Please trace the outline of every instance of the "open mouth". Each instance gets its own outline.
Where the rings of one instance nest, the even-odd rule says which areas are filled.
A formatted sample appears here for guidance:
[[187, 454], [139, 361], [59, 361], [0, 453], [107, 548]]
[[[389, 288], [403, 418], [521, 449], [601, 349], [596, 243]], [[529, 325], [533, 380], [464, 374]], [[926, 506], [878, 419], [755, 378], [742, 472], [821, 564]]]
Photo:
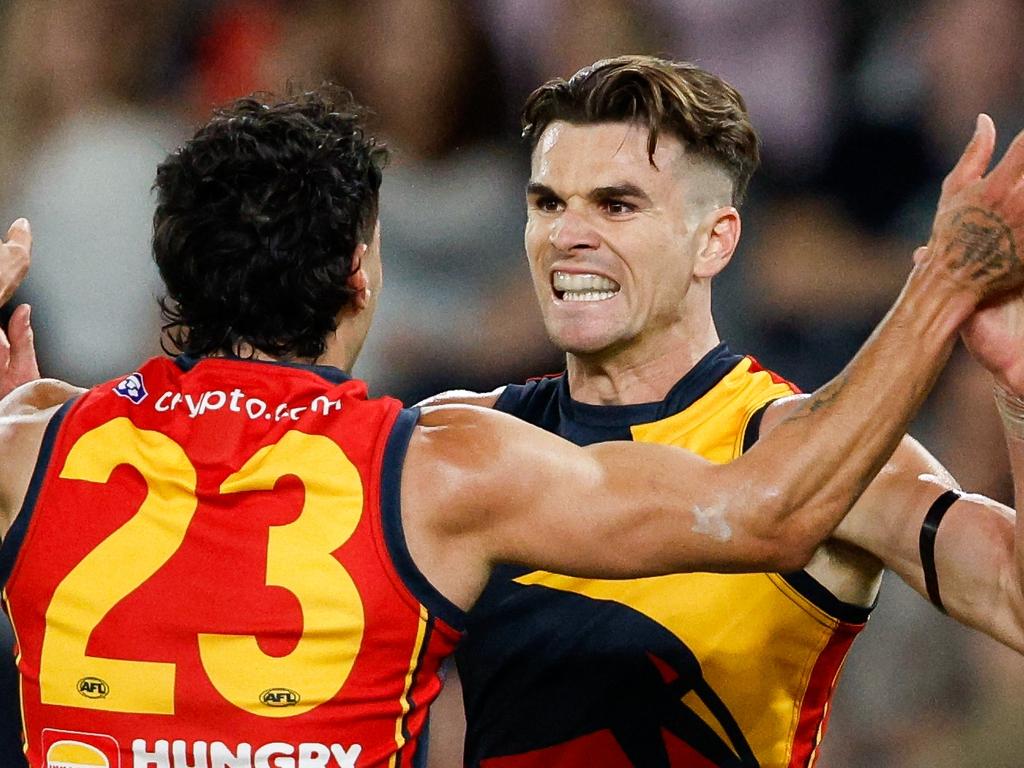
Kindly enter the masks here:
[[553, 271], [552, 276], [552, 287], [557, 299], [568, 302], [591, 302], [607, 300], [614, 297], [620, 290], [620, 285], [607, 277], [589, 273], [576, 274], [559, 271]]

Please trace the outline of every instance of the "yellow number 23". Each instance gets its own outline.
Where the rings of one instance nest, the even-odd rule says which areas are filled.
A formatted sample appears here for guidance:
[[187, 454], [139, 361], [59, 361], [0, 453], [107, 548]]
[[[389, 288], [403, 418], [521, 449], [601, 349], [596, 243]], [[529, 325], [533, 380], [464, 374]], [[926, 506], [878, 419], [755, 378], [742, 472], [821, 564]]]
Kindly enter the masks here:
[[[289, 431], [276, 443], [262, 448], [220, 485], [221, 494], [272, 490], [280, 477], [293, 474], [303, 483], [306, 501], [294, 522], [269, 528], [266, 583], [289, 590], [302, 606], [303, 632], [293, 651], [282, 657], [265, 655], [252, 635], [200, 633], [197, 638], [202, 666], [216, 690], [234, 706], [263, 717], [288, 717], [304, 713], [335, 696], [350, 675], [364, 627], [363, 605], [352, 578], [332, 553], [355, 532], [362, 512], [363, 494], [359, 472], [337, 444], [325, 436]], [[147, 496], [135, 514], [83, 558], [59, 584], [47, 609], [40, 665], [41, 696], [43, 703], [130, 713], [174, 714], [176, 665], [172, 663], [96, 657], [85, 652], [91, 634], [113, 607], [154, 575], [180, 549], [197, 508], [195, 468], [178, 443], [160, 432], [139, 429], [122, 416], [86, 433], [71, 447], [60, 478], [106, 484], [115, 468], [130, 464], [147, 482]], [[287, 695], [267, 696], [268, 691], [285, 691]], [[83, 692], [82, 680], [93, 681]]]

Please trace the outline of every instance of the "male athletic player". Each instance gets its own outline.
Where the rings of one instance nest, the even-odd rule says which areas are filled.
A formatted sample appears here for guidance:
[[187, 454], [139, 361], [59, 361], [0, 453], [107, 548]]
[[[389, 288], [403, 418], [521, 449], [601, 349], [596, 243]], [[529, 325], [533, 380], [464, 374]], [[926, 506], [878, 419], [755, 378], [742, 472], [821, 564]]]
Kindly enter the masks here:
[[[685, 574], [633, 581], [572, 578], [524, 566], [500, 566], [469, 616], [467, 638], [457, 655], [468, 723], [465, 763], [473, 767], [630, 766], [807, 766], [813, 761], [840, 666], [875, 601], [883, 564], [961, 621], [1024, 653], [1024, 535], [1015, 532], [1014, 511], [984, 497], [961, 495], [953, 478], [919, 445], [908, 437], [835, 533], [805, 568], [753, 575]], [[513, 414], [584, 446], [615, 439], [684, 446], [717, 463], [735, 460], [802, 402], [788, 383], [720, 343], [711, 312], [711, 281], [728, 264], [740, 236], [739, 203], [758, 161], [757, 141], [739, 94], [715, 76], [694, 66], [643, 57], [624, 57], [599, 63], [537, 89], [525, 105], [524, 134], [533, 150], [525, 247], [549, 336], [567, 352], [567, 373], [467, 400]], [[978, 313], [965, 329], [967, 344], [997, 380], [1020, 502], [1024, 474], [1024, 312], [1020, 295]], [[982, 116], [965, 157], [945, 181], [937, 222], [949, 221], [951, 202], [963, 186], [983, 176], [993, 153], [994, 127]], [[965, 245], [1010, 241], [991, 213], [959, 211]], [[1019, 177], [1009, 179], [1021, 204], [1024, 187]], [[1024, 151], [1020, 136], [1006, 159]]]
[[[383, 150], [364, 134], [350, 103], [314, 93], [277, 104], [246, 98], [216, 116], [158, 169], [154, 252], [167, 292], [168, 337], [184, 354], [147, 361], [138, 370], [84, 393], [46, 379], [20, 388], [0, 403], [0, 517], [7, 532], [0, 555], [5, 601], [17, 634], [27, 757], [32, 768], [74, 765], [146, 768], [308, 768], [418, 765], [418, 736], [438, 687], [437, 666], [457, 642], [464, 617], [500, 561], [591, 577], [648, 576], [681, 570], [800, 568], [885, 460], [948, 353], [958, 328], [983, 299], [1024, 284], [1016, 243], [1024, 236], [1024, 205], [1015, 187], [1024, 167], [1024, 141], [985, 179], [967, 158], [945, 198], [931, 245], [887, 319], [851, 367], [738, 462], [720, 466], [671, 447], [611, 442], [583, 449], [499, 412], [460, 406], [405, 410], [393, 399], [367, 400], [365, 386], [347, 376], [365, 337], [381, 284], [377, 199]], [[6, 248], [28, 250], [29, 232], [18, 226]], [[654, 156], [668, 170], [675, 160], [660, 146]]]

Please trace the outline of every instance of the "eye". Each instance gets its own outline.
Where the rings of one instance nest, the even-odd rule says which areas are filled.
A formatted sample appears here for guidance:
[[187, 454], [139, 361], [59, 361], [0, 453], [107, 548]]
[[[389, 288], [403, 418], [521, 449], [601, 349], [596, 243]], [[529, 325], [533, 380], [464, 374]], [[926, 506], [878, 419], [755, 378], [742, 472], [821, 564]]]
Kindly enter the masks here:
[[538, 210], [547, 213], [556, 213], [562, 210], [565, 205], [558, 198], [550, 196], [544, 196], [535, 198], [531, 201], [531, 205]]
[[611, 215], [622, 215], [634, 212], [636, 207], [624, 201], [616, 199], [610, 199], [603, 202], [604, 209]]

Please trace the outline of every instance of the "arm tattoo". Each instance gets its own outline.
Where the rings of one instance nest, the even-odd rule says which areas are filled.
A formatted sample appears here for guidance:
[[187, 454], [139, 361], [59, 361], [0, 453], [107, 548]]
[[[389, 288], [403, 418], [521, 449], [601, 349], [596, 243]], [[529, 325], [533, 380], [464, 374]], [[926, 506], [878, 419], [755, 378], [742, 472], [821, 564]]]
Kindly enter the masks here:
[[794, 411], [787, 420], [795, 420], [809, 416], [823, 409], [830, 407], [839, 396], [847, 382], [848, 374], [843, 373], [836, 379], [824, 387], [810, 398], [802, 402], [799, 408]]
[[942, 254], [948, 266], [955, 270], [970, 269], [969, 279], [978, 282], [987, 282], [1004, 276], [1020, 266], [1013, 232], [999, 216], [988, 210], [976, 207], [968, 207], [956, 213], [951, 223], [954, 235]]

